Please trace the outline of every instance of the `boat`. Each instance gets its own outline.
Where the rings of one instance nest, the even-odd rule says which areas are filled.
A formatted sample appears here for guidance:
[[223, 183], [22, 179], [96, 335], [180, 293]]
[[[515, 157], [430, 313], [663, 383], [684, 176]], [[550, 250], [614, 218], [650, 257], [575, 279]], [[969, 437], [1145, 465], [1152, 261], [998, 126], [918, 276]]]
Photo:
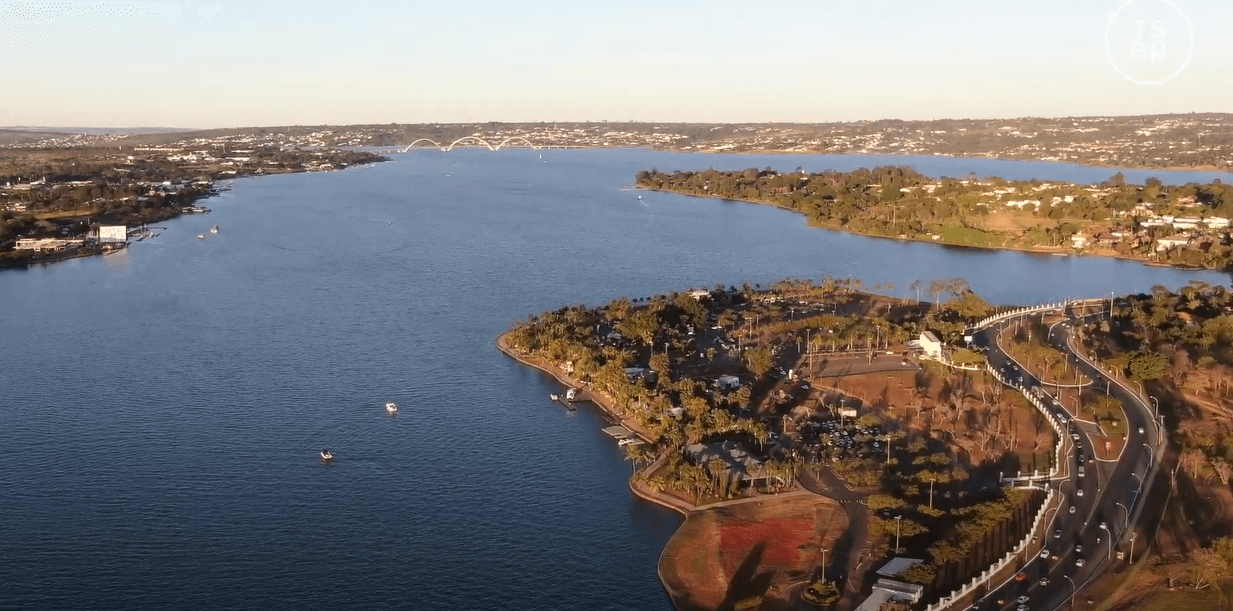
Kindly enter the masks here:
[[628, 446], [639, 445], [643, 443], [640, 439], [634, 438], [626, 438], [618, 440], [618, 446]]
[[219, 227], [216, 225], [210, 228], [210, 230], [209, 230], [211, 234], [218, 234], [219, 232]]
[[575, 400], [576, 396], [576, 389], [571, 388], [566, 392], [565, 398], [567, 401], [571, 401]]
[[328, 449], [323, 449], [320, 453], [321, 460], [329, 461], [333, 460], [333, 456], [332, 452]]
[[385, 402], [385, 408], [387, 412], [393, 413], [398, 411], [398, 407], [396, 403], [392, 402]]
[[550, 394], [550, 399], [553, 401], [558, 401], [560, 400], [560, 396], [556, 394]]

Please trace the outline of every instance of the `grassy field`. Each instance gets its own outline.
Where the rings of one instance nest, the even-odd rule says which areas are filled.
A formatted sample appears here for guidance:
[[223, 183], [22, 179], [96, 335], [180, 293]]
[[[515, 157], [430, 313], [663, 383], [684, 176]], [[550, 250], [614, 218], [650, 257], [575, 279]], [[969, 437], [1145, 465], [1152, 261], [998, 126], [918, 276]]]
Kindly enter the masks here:
[[947, 227], [941, 231], [942, 238], [945, 243], [971, 246], [992, 247], [1002, 246], [1005, 240], [1003, 236], [998, 235], [963, 226]]

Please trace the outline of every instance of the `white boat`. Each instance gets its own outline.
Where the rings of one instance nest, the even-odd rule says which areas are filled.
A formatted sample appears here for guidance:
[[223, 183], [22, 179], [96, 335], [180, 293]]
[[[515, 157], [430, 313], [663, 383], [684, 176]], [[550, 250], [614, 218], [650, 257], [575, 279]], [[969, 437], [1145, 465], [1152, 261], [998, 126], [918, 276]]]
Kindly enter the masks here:
[[641, 439], [633, 438], [625, 438], [618, 441], [618, 446], [625, 446], [638, 445], [642, 443]]
[[333, 454], [329, 449], [325, 449], [320, 452], [320, 457], [324, 460], [329, 461], [333, 459]]
[[393, 413], [398, 411], [398, 407], [396, 403], [392, 402], [385, 402], [385, 408], [387, 412]]
[[219, 227], [216, 225], [210, 228], [210, 230], [209, 230], [211, 234], [218, 234], [219, 232]]
[[565, 397], [567, 401], [573, 401], [576, 397], [576, 389], [570, 388], [566, 393]]
[[553, 401], [559, 401], [560, 399], [559, 395], [555, 394], [550, 394], [550, 399]]
[[205, 239], [206, 236], [203, 234], [198, 234], [197, 237], [199, 239]]

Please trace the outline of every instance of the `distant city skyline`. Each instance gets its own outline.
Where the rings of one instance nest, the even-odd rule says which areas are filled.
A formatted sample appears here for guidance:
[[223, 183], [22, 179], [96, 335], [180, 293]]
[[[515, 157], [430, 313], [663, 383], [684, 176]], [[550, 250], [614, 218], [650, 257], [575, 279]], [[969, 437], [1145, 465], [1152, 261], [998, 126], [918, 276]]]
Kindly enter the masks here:
[[1233, 25], [1233, 0], [1049, 0], [1015, 3], [962, 0], [796, 0], [777, 2], [599, 0], [583, 3], [561, 0], [517, 3], [333, 2], [49, 2], [0, 0], [0, 67], [7, 89], [0, 97], [0, 124], [13, 125], [206, 128], [272, 125], [590, 121], [817, 123], [877, 119], [990, 118], [1233, 112], [1233, 87], [1225, 86], [1233, 59], [1233, 39], [1222, 34]]

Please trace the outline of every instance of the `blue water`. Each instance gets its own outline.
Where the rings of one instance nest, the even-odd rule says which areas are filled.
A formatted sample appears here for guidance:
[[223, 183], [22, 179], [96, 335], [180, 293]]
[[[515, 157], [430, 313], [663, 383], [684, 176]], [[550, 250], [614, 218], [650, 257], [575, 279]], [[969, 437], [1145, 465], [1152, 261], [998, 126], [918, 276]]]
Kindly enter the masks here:
[[[626, 487], [629, 467], [593, 412], [566, 413], [546, 400], [555, 384], [497, 353], [492, 339], [517, 319], [565, 304], [641, 296], [699, 285], [765, 283], [787, 276], [853, 275], [869, 284], [893, 282], [901, 295], [912, 280], [965, 276], [977, 291], [1000, 303], [1147, 291], [1154, 283], [1175, 287], [1193, 279], [1228, 284], [1225, 274], [1183, 272], [1116, 260], [968, 250], [874, 239], [808, 228], [799, 215], [763, 206], [621, 190], [639, 169], [777, 167], [815, 170], [881, 164], [866, 157], [681, 155], [634, 150], [594, 151], [457, 150], [396, 155], [391, 162], [348, 171], [239, 180], [228, 193], [209, 201], [213, 214], [169, 221], [163, 234], [118, 254], [0, 273], [0, 507], [0, 609], [670, 609], [655, 573], [657, 557], [681, 518], [666, 510], [634, 499]], [[922, 172], [1100, 181], [1113, 171], [1048, 164], [920, 157]], [[316, 453], [324, 447], [336, 452], [334, 464], [322, 464]], [[382, 413], [385, 400], [403, 406], [396, 419]], [[201, 241], [194, 237], [216, 223], [222, 231]]]

